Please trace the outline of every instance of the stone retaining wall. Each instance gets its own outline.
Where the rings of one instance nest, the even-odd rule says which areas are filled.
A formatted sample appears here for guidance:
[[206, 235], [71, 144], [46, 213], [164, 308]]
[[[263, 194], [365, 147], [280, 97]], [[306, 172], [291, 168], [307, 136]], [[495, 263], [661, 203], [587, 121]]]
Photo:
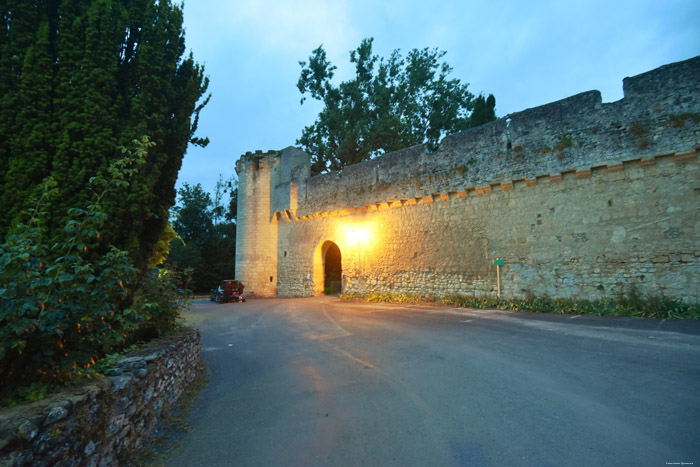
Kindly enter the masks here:
[[201, 351], [199, 331], [187, 330], [174, 335], [160, 339], [121, 359], [117, 366], [105, 377], [91, 384], [70, 389], [37, 402], [24, 404], [0, 411], [0, 466], [109, 466], [118, 465], [118, 457], [134, 450], [153, 429], [161, 414], [175, 403], [196, 375]]

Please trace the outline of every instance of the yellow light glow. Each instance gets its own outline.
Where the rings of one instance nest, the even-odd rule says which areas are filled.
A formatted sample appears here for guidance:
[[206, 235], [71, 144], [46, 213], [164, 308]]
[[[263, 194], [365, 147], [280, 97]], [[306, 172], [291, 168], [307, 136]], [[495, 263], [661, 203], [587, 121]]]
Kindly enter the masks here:
[[359, 226], [357, 225], [346, 226], [346, 230], [345, 234], [347, 246], [351, 248], [355, 248], [369, 245], [370, 237], [370, 228], [366, 225]]

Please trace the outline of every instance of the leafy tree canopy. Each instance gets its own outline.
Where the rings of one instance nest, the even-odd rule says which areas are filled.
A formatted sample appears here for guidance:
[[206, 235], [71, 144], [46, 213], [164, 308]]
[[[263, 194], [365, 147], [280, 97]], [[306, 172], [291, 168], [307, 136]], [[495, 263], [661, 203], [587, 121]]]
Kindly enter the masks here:
[[355, 77], [336, 86], [331, 81], [337, 68], [329, 62], [322, 45], [314, 50], [308, 60], [299, 62], [302, 69], [297, 85], [302, 95], [302, 105], [308, 95], [325, 105], [314, 124], [305, 128], [297, 144], [312, 155], [312, 174], [338, 169], [384, 153], [427, 142], [431, 149], [435, 149], [439, 141], [444, 135], [495, 120], [495, 99], [493, 95], [475, 97], [459, 79], [450, 79], [451, 67], [442, 60], [446, 52], [435, 49], [412, 49], [404, 59], [397, 48], [387, 60], [373, 55], [371, 38], [363, 40], [358, 48], [350, 53], [350, 61], [355, 67]]
[[202, 69], [191, 56], [185, 56], [182, 9], [166, 0], [5, 0], [0, 7], [0, 208], [0, 239], [6, 238], [41, 181], [49, 175], [56, 182], [58, 192], [42, 221], [49, 232], [58, 232], [66, 222], [69, 207], [85, 205], [92, 196], [89, 180], [106, 172], [112, 161], [121, 157], [118, 147], [128, 146], [133, 139], [148, 135], [155, 145], [148, 151], [146, 164], [133, 178], [127, 195], [105, 197], [102, 206], [108, 217], [102, 230], [102, 252], [108, 251], [110, 244], [125, 249], [141, 269], [148, 266], [168, 221], [168, 210], [175, 202], [174, 186], [188, 143], [205, 145], [208, 140], [195, 137], [198, 114], [209, 98], [201, 100], [209, 83]]
[[210, 194], [205, 191], [199, 183], [193, 186], [185, 183], [179, 191], [179, 205], [173, 208], [175, 216], [173, 223], [174, 228], [184, 242], [188, 243], [193, 242], [203, 245], [213, 229], [213, 217], [214, 213]]
[[[198, 292], [206, 292], [224, 279], [233, 279], [234, 273], [235, 239], [236, 235], [235, 212], [231, 210], [231, 206], [235, 206], [234, 201], [237, 197], [237, 187], [234, 179], [224, 181], [220, 176], [213, 199], [199, 184], [192, 186], [186, 183], [179, 190], [178, 205], [172, 209], [174, 216], [172, 223], [174, 229], [178, 236], [171, 244], [167, 262], [178, 269], [192, 270], [192, 288]], [[227, 193], [229, 197], [228, 211], [224, 213], [226, 204], [223, 199]]]

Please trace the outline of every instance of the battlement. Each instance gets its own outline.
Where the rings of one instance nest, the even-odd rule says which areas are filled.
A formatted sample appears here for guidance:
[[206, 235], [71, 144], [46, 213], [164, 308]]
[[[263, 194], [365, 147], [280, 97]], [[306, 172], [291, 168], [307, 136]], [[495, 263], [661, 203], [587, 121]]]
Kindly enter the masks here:
[[395, 199], [430, 196], [435, 193], [463, 190], [465, 186], [474, 186], [520, 178], [527, 178], [648, 157], [663, 153], [692, 151], [700, 145], [700, 56], [686, 61], [672, 64], [624, 80], [625, 96], [617, 102], [603, 103], [599, 91], [588, 91], [551, 103], [511, 114], [493, 122], [444, 137], [437, 152], [430, 152], [425, 144], [386, 154], [380, 157], [347, 167], [340, 171], [321, 174], [300, 182], [299, 215], [347, 208]]
[[249, 151], [242, 155], [235, 165], [236, 172], [240, 175], [243, 172], [251, 172], [259, 170], [262, 168], [270, 168], [279, 163], [281, 151], [269, 150], [265, 152], [261, 150], [257, 150], [254, 152]]
[[[628, 100], [647, 99], [657, 100], [682, 95], [697, 94], [700, 86], [700, 56], [690, 59], [665, 65], [653, 70], [631, 77], [623, 78], [623, 85], [624, 98]], [[674, 104], [682, 107], [691, 103], [683, 100]]]
[[626, 160], [620, 163], [611, 163], [590, 167], [586, 169], [572, 169], [553, 174], [543, 174], [530, 178], [520, 178], [497, 182], [492, 182], [479, 186], [466, 186], [460, 191], [446, 191], [434, 193], [429, 196], [423, 196], [395, 199], [388, 198], [371, 204], [352, 206], [344, 209], [296, 215], [295, 211], [285, 209], [274, 212], [273, 217], [274, 221], [289, 222], [304, 222], [321, 218], [362, 214], [404, 207], [418, 206], [456, 199], [487, 195], [510, 190], [537, 187], [538, 185], [577, 181], [601, 175], [649, 168], [662, 164], [681, 164], [698, 162], [700, 149], [679, 154], [675, 153], [658, 154], [649, 158], [641, 158]]

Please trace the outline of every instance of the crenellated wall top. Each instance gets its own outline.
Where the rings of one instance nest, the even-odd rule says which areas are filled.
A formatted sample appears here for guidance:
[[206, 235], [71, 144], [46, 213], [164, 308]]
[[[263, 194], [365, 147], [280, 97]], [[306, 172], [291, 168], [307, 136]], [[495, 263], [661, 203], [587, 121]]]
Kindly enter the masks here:
[[[700, 148], [700, 56], [681, 62], [673, 63], [623, 80], [624, 97], [617, 102], [603, 103], [599, 91], [588, 91], [552, 103], [510, 114], [493, 122], [445, 137], [437, 151], [431, 152], [424, 144], [389, 153], [372, 160], [349, 166], [340, 171], [308, 177], [308, 158], [299, 157], [300, 151], [293, 148], [277, 151], [247, 153], [235, 164], [238, 174], [281, 163], [271, 181], [276, 200], [273, 211], [286, 210], [290, 181], [295, 180], [294, 189], [298, 191], [296, 216], [340, 210], [394, 200], [430, 197], [438, 193], [463, 192], [466, 188], [559, 174], [563, 172], [654, 157], [661, 154], [690, 152]], [[289, 164], [306, 170], [286, 168]], [[285, 157], [295, 159], [285, 165]]]

